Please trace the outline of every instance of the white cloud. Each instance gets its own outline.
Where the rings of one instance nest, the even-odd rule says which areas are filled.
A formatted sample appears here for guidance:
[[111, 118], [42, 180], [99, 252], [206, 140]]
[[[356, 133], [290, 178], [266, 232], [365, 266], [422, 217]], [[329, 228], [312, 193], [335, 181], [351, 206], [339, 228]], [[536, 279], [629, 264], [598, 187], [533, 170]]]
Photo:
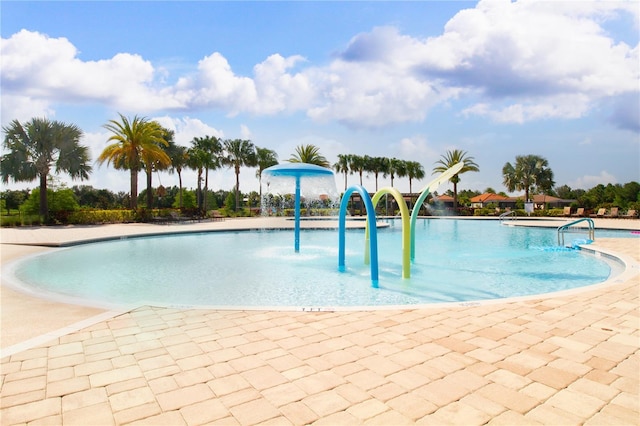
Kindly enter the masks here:
[[[350, 127], [373, 128], [423, 120], [431, 108], [454, 99], [468, 102], [462, 116], [484, 116], [498, 122], [520, 123], [551, 118], [573, 119], [585, 116], [605, 101], [615, 104], [618, 97], [638, 99], [639, 48], [614, 39], [604, 28], [604, 23], [620, 14], [631, 14], [637, 20], [637, 6], [629, 3], [597, 2], [480, 1], [475, 8], [460, 11], [446, 24], [443, 34], [429, 38], [409, 37], [390, 25], [355, 35], [340, 53], [325, 64], [312, 65], [301, 55], [284, 56], [274, 53], [253, 67], [253, 76], [238, 75], [221, 52], [215, 52], [202, 58], [192, 72], [179, 69], [183, 74], [170, 79], [164, 66], [154, 64], [135, 53], [121, 53], [98, 61], [83, 61], [72, 41], [23, 30], [2, 41], [2, 112], [4, 117], [27, 115], [25, 105], [32, 104], [35, 112], [52, 115], [58, 103], [102, 102], [118, 110], [140, 113], [218, 109], [232, 116], [239, 114], [266, 115], [301, 112], [318, 122], [337, 121]], [[609, 119], [612, 124], [635, 131], [639, 126], [637, 120], [620, 116], [622, 109]]]
[[198, 119], [187, 117], [189, 116], [181, 118], [166, 116], [152, 118], [167, 129], [174, 131], [174, 140], [178, 145], [189, 146], [194, 137], [211, 136], [220, 138], [224, 138], [224, 133], [222, 131], [210, 126]]
[[138, 54], [118, 53], [113, 58], [96, 61], [83, 61], [78, 58], [78, 51], [72, 43], [65, 38], [51, 38], [43, 34], [23, 30], [1, 41], [2, 57], [2, 79], [3, 97], [7, 95], [20, 95], [36, 102], [74, 102], [101, 101], [118, 108], [129, 110], [173, 107], [177, 106], [174, 100], [153, 89], [154, 69], [150, 62], [143, 59]]
[[517, 123], [521, 124], [530, 121], [557, 117], [570, 118], [578, 118], [586, 114], [589, 108], [589, 101], [588, 97], [582, 94], [569, 95], [549, 96], [543, 102], [527, 101], [523, 103], [507, 103], [504, 107], [504, 102], [492, 104], [484, 103], [479, 103], [462, 110], [461, 114], [466, 117], [475, 115], [490, 117], [493, 121], [501, 123]]
[[180, 78], [176, 84], [173, 96], [178, 99], [181, 105], [188, 108], [222, 108], [227, 110], [230, 115], [235, 115], [244, 110], [245, 106], [254, 103], [257, 98], [254, 82], [249, 78], [236, 76], [227, 60], [220, 53], [216, 52], [198, 62], [197, 75]]
[[425, 136], [420, 135], [401, 139], [398, 143], [398, 151], [401, 159], [409, 161], [416, 161], [420, 162], [431, 161], [439, 155], [437, 151], [429, 145], [429, 144]]
[[473, 9], [461, 11], [446, 24], [444, 35], [428, 40], [424, 68], [426, 74], [443, 77], [451, 84], [476, 89], [484, 95], [484, 102], [466, 109], [465, 114], [476, 114], [492, 117], [495, 121], [520, 122], [554, 117], [567, 118], [583, 117], [600, 99], [632, 92], [638, 94], [639, 64], [637, 47], [631, 47], [622, 42], [616, 43], [598, 23], [620, 8], [632, 10], [625, 4], [603, 4], [592, 2], [580, 2], [580, 8], [574, 8], [575, 2], [559, 7], [557, 2], [534, 2], [482, 1]]
[[1, 108], [2, 126], [8, 125], [10, 121], [17, 120], [21, 122], [27, 121], [34, 117], [46, 117], [53, 118], [55, 115], [55, 111], [47, 100], [41, 99], [34, 99], [27, 96], [15, 95], [3, 93], [1, 97]]
[[252, 112], [269, 114], [306, 108], [314, 97], [314, 91], [309, 76], [301, 73], [289, 74], [286, 70], [292, 69], [297, 63], [305, 61], [303, 57], [297, 55], [285, 58], [278, 54], [270, 56], [263, 62], [254, 67], [256, 89], [258, 96], [258, 102]]
[[247, 126], [243, 124], [240, 127], [240, 135], [241, 139], [252, 139], [252, 133], [248, 126]]
[[608, 172], [604, 170], [598, 175], [587, 175], [580, 177], [575, 180], [568, 183], [567, 185], [572, 188], [577, 189], [590, 189], [600, 184], [606, 185], [610, 183], [612, 184], [616, 184], [617, 180], [615, 176]]

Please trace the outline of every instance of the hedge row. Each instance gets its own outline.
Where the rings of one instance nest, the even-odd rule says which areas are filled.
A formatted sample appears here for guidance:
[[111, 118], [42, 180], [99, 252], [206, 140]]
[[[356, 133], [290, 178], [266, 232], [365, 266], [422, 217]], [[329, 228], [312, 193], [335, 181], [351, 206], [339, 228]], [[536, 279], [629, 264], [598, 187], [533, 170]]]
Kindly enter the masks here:
[[69, 213], [65, 220], [60, 220], [63, 223], [83, 225], [94, 224], [117, 223], [128, 223], [137, 221], [137, 215], [135, 211], [119, 209], [117, 210], [77, 210]]

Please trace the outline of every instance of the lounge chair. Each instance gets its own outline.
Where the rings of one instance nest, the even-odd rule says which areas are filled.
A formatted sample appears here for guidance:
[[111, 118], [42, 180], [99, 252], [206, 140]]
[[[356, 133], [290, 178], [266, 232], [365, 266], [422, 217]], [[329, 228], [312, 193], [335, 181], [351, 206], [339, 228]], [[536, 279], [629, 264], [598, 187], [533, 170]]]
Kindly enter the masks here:
[[621, 216], [622, 218], [633, 219], [637, 218], [637, 211], [633, 209], [631, 209], [627, 211], [627, 213]]
[[564, 206], [563, 215], [565, 217], [570, 217], [571, 215], [571, 207], [569, 206], [565, 207]]
[[191, 221], [194, 219], [191, 217], [183, 216], [177, 212], [173, 211], [172, 210], [169, 214], [172, 221], [181, 223]]
[[214, 210], [209, 213], [209, 216], [212, 220], [217, 221], [222, 221], [226, 218], [223, 215], [222, 216], [218, 210]]
[[585, 209], [581, 207], [577, 209], [576, 213], [571, 214], [571, 217], [584, 217], [585, 213]]
[[604, 217], [609, 218], [618, 218], [619, 216], [619, 208], [617, 207], [612, 207], [609, 214], [605, 214]]
[[590, 217], [595, 218], [600, 218], [604, 217], [606, 212], [606, 208], [600, 208], [596, 214], [591, 214]]

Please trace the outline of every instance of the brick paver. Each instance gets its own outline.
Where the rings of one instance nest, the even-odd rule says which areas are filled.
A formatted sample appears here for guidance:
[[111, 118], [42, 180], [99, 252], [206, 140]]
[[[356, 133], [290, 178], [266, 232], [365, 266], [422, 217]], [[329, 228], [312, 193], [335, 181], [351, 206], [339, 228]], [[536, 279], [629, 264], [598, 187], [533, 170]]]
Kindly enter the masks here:
[[[51, 424], [413, 424], [637, 424], [639, 419], [640, 323], [640, 276], [637, 272], [621, 282], [559, 297], [486, 304], [354, 312], [290, 312], [183, 310], [143, 307], [1, 359], [0, 422], [3, 426], [33, 422]], [[638, 243], [629, 248], [616, 240], [610, 244], [639, 261]]]

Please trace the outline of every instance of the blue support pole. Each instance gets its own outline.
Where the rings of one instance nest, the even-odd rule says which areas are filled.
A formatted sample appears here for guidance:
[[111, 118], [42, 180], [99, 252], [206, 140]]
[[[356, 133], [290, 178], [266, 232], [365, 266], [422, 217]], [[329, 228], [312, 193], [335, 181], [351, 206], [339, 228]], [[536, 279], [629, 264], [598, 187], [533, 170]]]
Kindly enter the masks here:
[[295, 181], [295, 213], [294, 248], [296, 253], [298, 253], [300, 248], [300, 197], [300, 176], [296, 174]]
[[348, 188], [344, 194], [341, 201], [339, 215], [339, 239], [338, 268], [342, 273], [346, 268], [345, 264], [346, 226], [346, 211], [348, 202], [351, 195], [355, 190], [359, 193], [366, 207], [367, 219], [367, 230], [370, 235], [368, 242], [365, 242], [365, 249], [370, 249], [370, 262], [372, 286], [377, 288], [379, 284], [378, 263], [378, 253], [376, 220], [375, 211], [370, 197], [368, 193], [363, 187], [358, 185]]

